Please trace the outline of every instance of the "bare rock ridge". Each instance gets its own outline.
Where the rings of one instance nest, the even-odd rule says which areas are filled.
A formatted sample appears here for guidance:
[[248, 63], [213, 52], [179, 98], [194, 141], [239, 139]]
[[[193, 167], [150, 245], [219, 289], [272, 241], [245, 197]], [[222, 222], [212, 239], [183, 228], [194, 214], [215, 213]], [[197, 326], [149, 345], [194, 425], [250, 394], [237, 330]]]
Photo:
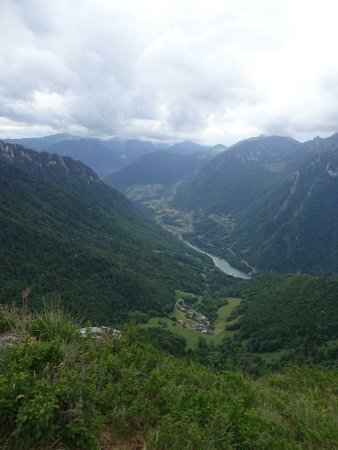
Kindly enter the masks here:
[[9, 144], [0, 140], [0, 159], [5, 162], [14, 164], [18, 168], [33, 176], [49, 181], [60, 181], [61, 178], [67, 184], [71, 183], [75, 185], [86, 184], [88, 185], [100, 182], [99, 178], [94, 171], [80, 161], [76, 161], [69, 157], [45, 152], [40, 153], [32, 150], [27, 149], [17, 144]]

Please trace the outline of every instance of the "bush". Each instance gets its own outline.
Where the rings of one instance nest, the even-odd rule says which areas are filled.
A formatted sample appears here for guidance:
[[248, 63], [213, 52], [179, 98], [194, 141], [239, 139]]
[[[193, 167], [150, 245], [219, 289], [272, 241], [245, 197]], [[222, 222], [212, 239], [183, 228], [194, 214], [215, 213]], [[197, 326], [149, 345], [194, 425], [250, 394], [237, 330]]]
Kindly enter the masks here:
[[[13, 317], [18, 329], [27, 331], [21, 334], [21, 341], [2, 348], [0, 352], [0, 447], [19, 450], [55, 448], [94, 450], [99, 448], [103, 427], [110, 428], [120, 437], [138, 435], [150, 449], [178, 450], [184, 448], [195, 450], [213, 449], [330, 448], [338, 440], [335, 410], [337, 373], [306, 372], [291, 370], [280, 376], [271, 376], [254, 382], [237, 373], [226, 372], [216, 373], [201, 365], [168, 354], [150, 344], [145, 332], [135, 327], [123, 329], [123, 339], [115, 339], [109, 335], [103, 339], [89, 335], [81, 338], [76, 331], [77, 327], [58, 311], [33, 316], [19, 315]], [[172, 348], [173, 336], [163, 329], [159, 347], [164, 343]], [[317, 416], [319, 425], [314, 426], [313, 421]]]

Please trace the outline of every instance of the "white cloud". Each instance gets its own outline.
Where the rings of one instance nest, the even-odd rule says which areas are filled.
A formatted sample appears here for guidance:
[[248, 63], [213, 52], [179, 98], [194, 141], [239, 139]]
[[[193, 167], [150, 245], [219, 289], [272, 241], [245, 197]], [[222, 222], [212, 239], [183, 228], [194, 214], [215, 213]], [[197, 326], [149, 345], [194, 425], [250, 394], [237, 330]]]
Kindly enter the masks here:
[[4, 137], [40, 134], [63, 131], [102, 136], [112, 135], [175, 140], [189, 138], [204, 142], [229, 144], [253, 134], [270, 133], [288, 134], [300, 139], [306, 139], [316, 134], [327, 135], [337, 130], [338, 110], [338, 59], [335, 48], [338, 37], [336, 22], [338, 4], [332, 0], [211, 0], [142, 0], [56, 0], [49, 2], [42, 0], [2, 0], [0, 4], [1, 27], [0, 32], [0, 135]]

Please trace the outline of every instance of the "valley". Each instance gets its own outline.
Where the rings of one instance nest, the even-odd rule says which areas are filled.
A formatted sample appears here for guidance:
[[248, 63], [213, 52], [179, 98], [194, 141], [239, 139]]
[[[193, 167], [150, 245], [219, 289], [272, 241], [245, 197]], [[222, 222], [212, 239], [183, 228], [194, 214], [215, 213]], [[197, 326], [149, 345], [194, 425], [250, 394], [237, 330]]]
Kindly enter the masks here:
[[51, 298], [60, 298], [61, 304], [74, 314], [94, 321], [100, 325], [125, 321], [135, 312], [146, 314], [169, 312], [175, 305], [174, 289], [188, 289], [197, 294], [205, 291], [208, 282], [213, 292], [214, 267], [209, 259], [187, 247], [137, 211], [122, 194], [104, 184], [90, 168], [69, 158], [41, 153], [0, 142], [1, 229], [0, 233], [1, 245], [1, 284], [0, 299], [6, 302], [10, 297], [13, 301], [22, 302], [21, 293], [29, 287], [29, 301], [32, 307], [40, 307], [44, 296]]
[[[188, 299], [190, 307], [184, 306], [183, 311], [178, 305], [185, 300], [178, 298], [173, 314], [168, 317], [151, 317], [146, 324], [142, 324], [141, 327], [146, 329], [149, 328], [159, 327], [165, 330], [168, 330], [180, 336], [186, 340], [187, 349], [196, 350], [201, 336], [208, 344], [212, 343], [217, 344], [221, 344], [224, 338], [233, 336], [234, 332], [226, 329], [226, 326], [234, 324], [239, 318], [232, 320], [231, 316], [234, 311], [239, 305], [241, 300], [237, 298], [228, 298], [222, 301], [227, 304], [217, 309], [216, 314], [216, 319], [211, 324], [207, 317], [202, 321], [194, 319], [194, 315], [198, 317], [201, 313], [198, 310], [199, 302], [202, 300], [189, 293], [180, 292], [175, 295], [184, 297], [186, 301]], [[188, 311], [192, 312], [188, 315]]]
[[[292, 269], [292, 252], [314, 231], [310, 229], [319, 217], [313, 209], [311, 222], [299, 218], [310, 209], [321, 189], [336, 189], [335, 179], [329, 174], [334, 173], [335, 152], [331, 151], [338, 145], [337, 134], [329, 138], [303, 144], [291, 139], [277, 136], [248, 139], [229, 148], [205, 163], [199, 173], [187, 172], [178, 180], [162, 183], [161, 172], [154, 167], [148, 177], [143, 171], [143, 161], [133, 165], [132, 173], [127, 166], [120, 175], [110, 178], [108, 182], [116, 183], [135, 205], [166, 229], [181, 239], [188, 246], [211, 257], [215, 265], [229, 275], [249, 280], [251, 275], [253, 281], [235, 283], [225, 289], [224, 297], [243, 299], [232, 311], [232, 321], [220, 333], [219, 345], [226, 338], [230, 338], [239, 353], [243, 352], [244, 358], [259, 358], [262, 368], [265, 363], [271, 368], [276, 368], [295, 360], [297, 352], [283, 344], [283, 331], [279, 330], [276, 336], [270, 336], [270, 346], [265, 347], [257, 344], [251, 331], [245, 332], [245, 321], [250, 319], [246, 312], [247, 304], [246, 292], [258, 284], [257, 274], [261, 273], [268, 284], [270, 279], [263, 272], [302, 272], [315, 275], [331, 273], [333, 266], [328, 265], [317, 270], [313, 270], [313, 262], [318, 260], [318, 247], [312, 242], [306, 248], [306, 255], [301, 263], [304, 269]], [[185, 338], [188, 348], [196, 350], [202, 329], [198, 331], [190, 330], [181, 311], [174, 310], [173, 317], [152, 317], [145, 326], [149, 328], [157, 326], [167, 329]], [[303, 349], [297, 351], [303, 355], [303, 360], [313, 361], [314, 355], [318, 353], [317, 362], [322, 358], [323, 364], [332, 364], [333, 356], [329, 338], [324, 345], [316, 345], [312, 356]], [[327, 226], [322, 229], [316, 226], [317, 234], [313, 240], [333, 238], [332, 245], [336, 242], [333, 230], [329, 224], [337, 223], [333, 205], [324, 210], [331, 218], [320, 218]], [[218, 304], [211, 321], [214, 330], [219, 330], [224, 305]], [[301, 286], [306, 285], [306, 279], [299, 278], [299, 285], [295, 285], [295, 295], [301, 303]], [[155, 173], [157, 184], [138, 185], [139, 169], [142, 173], [143, 181], [152, 181]], [[317, 249], [317, 256], [306, 269], [311, 246]], [[207, 328], [203, 335], [207, 342], [215, 344], [215, 336], [207, 335]], [[313, 173], [308, 181], [303, 171], [309, 170]], [[321, 202], [323, 208], [330, 197]], [[260, 285], [258, 296], [264, 295]], [[290, 239], [296, 239], [297, 244], [291, 244]], [[332, 254], [333, 249], [326, 246], [327, 251]], [[301, 226], [294, 225], [301, 220]], [[283, 279], [286, 284], [289, 278]], [[279, 342], [275, 349], [275, 342]]]
[[338, 450], [338, 56], [338, 2], [277, 0], [172, 1], [98, 0], [0, 0], [0, 450]]
[[[164, 180], [152, 155], [146, 157], [153, 164], [151, 172], [147, 175], [144, 171], [142, 157], [138, 162], [107, 179], [108, 183], [124, 192], [136, 206], [172, 231], [181, 235], [193, 245], [209, 253], [225, 259], [232, 265], [245, 272], [272, 270], [280, 272], [294, 272], [331, 275], [338, 272], [338, 264], [336, 243], [338, 238], [333, 223], [337, 223], [335, 202], [338, 186], [334, 175], [337, 162], [338, 134], [325, 139], [316, 139], [302, 144], [292, 139], [277, 136], [253, 138], [239, 142], [225, 151], [204, 162], [198, 173], [184, 164], [185, 170], [178, 171], [175, 179], [166, 176]], [[184, 161], [176, 160], [175, 167], [182, 167]], [[142, 173], [142, 185], [138, 172]], [[153, 183], [155, 172], [157, 184]]]
[[[194, 222], [197, 212], [177, 209], [173, 206], [173, 201], [176, 191], [179, 187], [179, 183], [174, 185], [170, 194], [163, 193], [163, 186], [159, 184], [157, 185], [149, 185], [133, 186], [126, 189], [125, 194], [132, 202], [164, 228], [185, 242], [185, 244], [196, 250], [205, 254], [211, 258], [216, 266], [226, 274], [241, 278], [249, 278], [249, 273], [255, 273], [255, 268], [249, 265], [245, 259], [240, 259], [230, 247], [225, 246], [215, 249], [215, 246], [200, 239], [196, 236]], [[233, 218], [229, 215], [222, 215], [210, 214], [209, 219], [220, 225], [226, 230], [233, 230], [235, 226]], [[217, 256], [210, 254], [216, 252]], [[231, 261], [230, 265], [227, 260]]]
[[[203, 385], [207, 376], [217, 385], [226, 377], [237, 377], [227, 392], [230, 397], [243, 395], [243, 382], [260, 391], [255, 401], [254, 413], [261, 423], [283, 424], [280, 441], [283, 449], [318, 444], [328, 448], [335, 439], [334, 414], [323, 412], [322, 420], [330, 424], [329, 432], [320, 425], [314, 438], [309, 438], [308, 424], [304, 425], [301, 417], [305, 409], [318, 417], [319, 410], [309, 399], [309, 388], [298, 400], [299, 413], [291, 420], [287, 413], [292, 397], [289, 390], [293, 383], [311, 383], [315, 392], [327, 396], [325, 403], [331, 409], [337, 400], [331, 389], [337, 377], [338, 336], [337, 281], [334, 256], [336, 211], [332, 206], [336, 197], [336, 153], [307, 153], [290, 158], [277, 148], [277, 158], [271, 156], [271, 139], [262, 163], [258, 161], [267, 143], [263, 140], [252, 140], [260, 148], [257, 155], [246, 141], [243, 154], [240, 145], [219, 154], [174, 156], [149, 154], [131, 163], [131, 174], [128, 165], [109, 178], [118, 180], [122, 193], [102, 181], [92, 169], [68, 157], [0, 142], [0, 282], [0, 331], [6, 339], [0, 350], [0, 364], [13, 349], [32, 359], [32, 366], [21, 367], [21, 357], [5, 372], [8, 378], [24, 372], [37, 393], [32, 402], [49, 400], [39, 392], [50, 367], [63, 378], [62, 367], [74, 366], [66, 383], [73, 389], [75, 378], [81, 392], [102, 392], [95, 402], [85, 396], [87, 405], [108, 427], [113, 416], [118, 441], [129, 426], [134, 427], [146, 443], [163, 433], [163, 443], [168, 439], [168, 425], [157, 405], [167, 398], [169, 385], [183, 379], [191, 380], [191, 370]], [[304, 273], [288, 273], [296, 245], [289, 234], [275, 249], [276, 238], [285, 235], [286, 220], [300, 249], [307, 254], [312, 249], [303, 245], [311, 235], [317, 266], [307, 265], [309, 256], [304, 261]], [[184, 384], [185, 402], [170, 410], [173, 418], [180, 410], [187, 430], [193, 422], [196, 430], [205, 429], [195, 422], [197, 408], [189, 409], [196, 395]], [[76, 330], [84, 328], [90, 330], [97, 325], [118, 328], [118, 338], [83, 336], [78, 340]], [[24, 407], [16, 409], [6, 408], [4, 436], [16, 445], [17, 439], [7, 433], [15, 429], [18, 437], [23, 435], [10, 418], [24, 413]], [[60, 419], [57, 412], [44, 427], [43, 437], [47, 443], [51, 435], [63, 442], [73, 442], [67, 433], [49, 429]], [[81, 419], [87, 431], [93, 427], [93, 442], [114, 437], [86, 416]], [[264, 235], [276, 253], [263, 259]], [[290, 424], [307, 430], [305, 435], [286, 432]], [[32, 432], [28, 442], [36, 443], [40, 433], [29, 421]], [[332, 247], [325, 260], [320, 259], [328, 248], [317, 244], [326, 238]], [[214, 390], [209, 385], [197, 395], [205, 396], [204, 406]], [[151, 407], [158, 420], [140, 421], [140, 415], [148, 416]], [[248, 429], [237, 435], [236, 442], [248, 441]], [[115, 412], [121, 404], [130, 416], [122, 418]], [[269, 408], [280, 411], [282, 419], [275, 422]], [[6, 396], [22, 395], [12, 389], [2, 388]], [[153, 164], [152, 170], [139, 174], [138, 169]], [[53, 397], [56, 411], [63, 409], [62, 403]], [[76, 368], [79, 360], [86, 375], [79, 375]], [[68, 425], [76, 428], [78, 421], [70, 416]], [[285, 399], [285, 405], [273, 400], [277, 394]], [[168, 364], [168, 378], [164, 378], [163, 365]], [[240, 425], [243, 413], [231, 421]], [[96, 449], [86, 441], [80, 448]], [[7, 345], [8, 330], [15, 338]], [[65, 310], [72, 318], [63, 315], [59, 308]], [[137, 405], [135, 416], [130, 401]], [[140, 373], [147, 385], [140, 385]], [[205, 444], [201, 434], [196, 442]], [[82, 325], [74, 325], [72, 320], [79, 320]], [[203, 422], [208, 416], [203, 407]], [[300, 146], [287, 140], [292, 148]], [[133, 176], [142, 183], [132, 183]], [[23, 335], [29, 344], [20, 342]], [[29, 355], [39, 353], [38, 359]]]

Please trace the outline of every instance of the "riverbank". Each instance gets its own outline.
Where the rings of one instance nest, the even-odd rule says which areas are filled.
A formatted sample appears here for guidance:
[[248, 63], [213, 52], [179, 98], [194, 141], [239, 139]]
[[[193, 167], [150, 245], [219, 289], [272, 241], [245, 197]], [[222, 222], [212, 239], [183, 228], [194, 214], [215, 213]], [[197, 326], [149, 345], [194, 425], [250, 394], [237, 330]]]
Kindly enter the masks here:
[[174, 231], [168, 226], [161, 224], [164, 229], [177, 237], [188, 246], [196, 251], [205, 255], [212, 259], [213, 263], [217, 267], [226, 274], [232, 276], [236, 278], [247, 279], [251, 278], [250, 274], [247, 273], [234, 267], [227, 261], [225, 259], [211, 254], [190, 243], [190, 242], [184, 239], [181, 234]]
[[211, 254], [193, 245], [187, 241], [180, 235], [179, 234], [179, 238], [188, 246], [201, 253], [206, 255], [211, 258], [215, 266], [222, 270], [225, 274], [230, 275], [237, 278], [246, 279], [250, 279], [251, 277], [250, 275], [232, 266], [224, 259], [217, 256]]

